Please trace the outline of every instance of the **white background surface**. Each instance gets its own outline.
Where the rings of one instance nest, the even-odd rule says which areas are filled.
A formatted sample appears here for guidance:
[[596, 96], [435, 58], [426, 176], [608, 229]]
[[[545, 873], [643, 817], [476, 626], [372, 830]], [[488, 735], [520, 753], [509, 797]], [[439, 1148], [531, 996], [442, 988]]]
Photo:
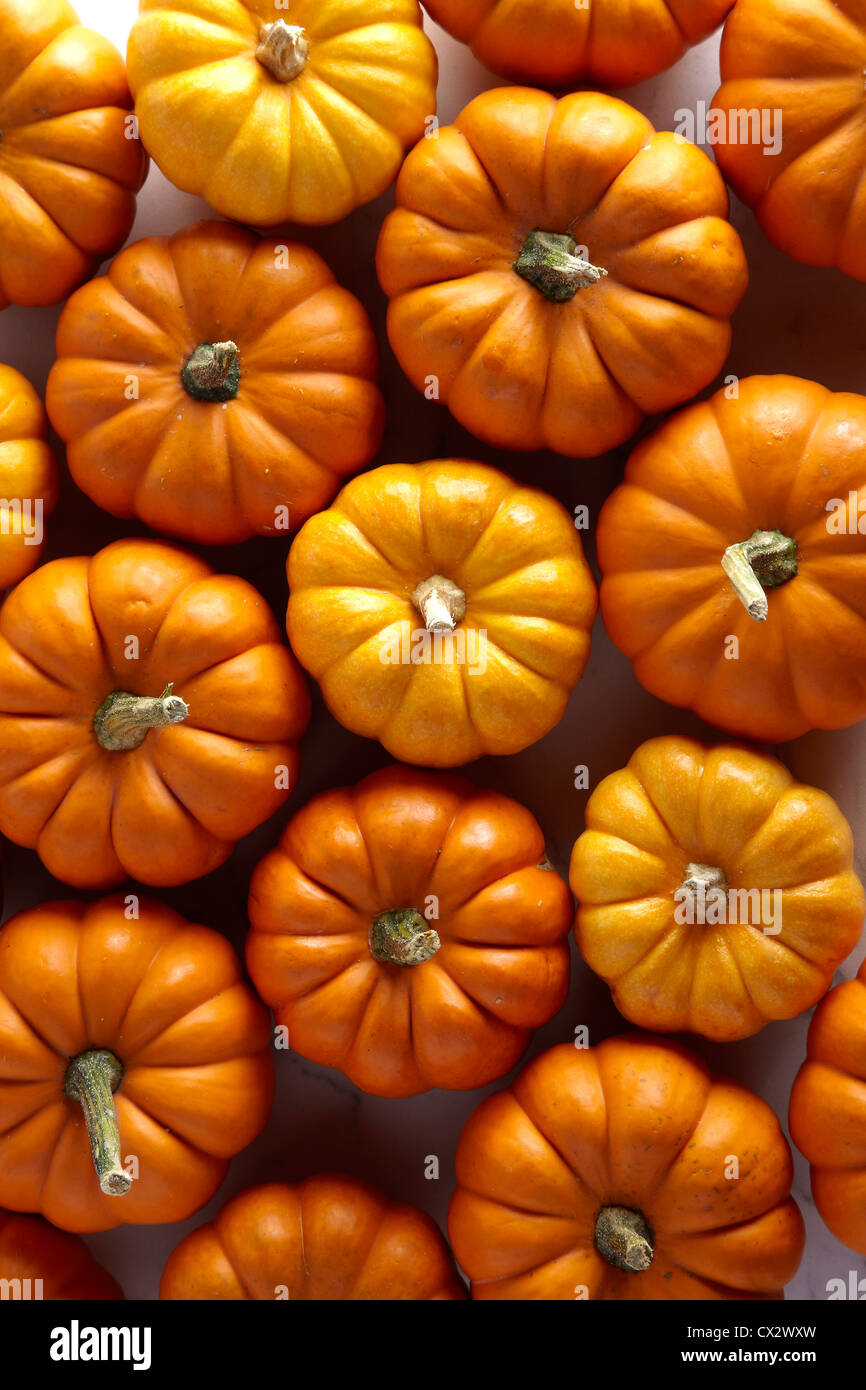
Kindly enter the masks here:
[[[154, 1298], [164, 1260], [184, 1234], [209, 1217], [235, 1192], [253, 1183], [339, 1168], [369, 1178], [390, 1192], [431, 1212], [443, 1224], [453, 1181], [453, 1154], [462, 1123], [487, 1092], [436, 1092], [401, 1102], [363, 1096], [341, 1074], [283, 1052], [276, 1055], [277, 1096], [268, 1128], [234, 1163], [212, 1204], [183, 1225], [125, 1228], [88, 1238], [90, 1246], [133, 1298]], [[573, 790], [573, 767], [586, 762], [592, 785], [626, 761], [641, 740], [664, 731], [714, 738], [697, 718], [662, 704], [644, 692], [597, 622], [589, 668], [557, 730], [520, 756], [474, 763], [465, 775], [520, 799], [533, 810], [547, 833], [549, 856], [562, 872], [582, 824], [586, 793]], [[732, 218], [746, 243], [752, 286], [734, 321], [734, 344], [726, 370], [739, 374], [782, 371], [809, 376], [834, 389], [866, 391], [866, 287], [833, 272], [807, 269], [790, 262], [767, 243], [749, 211], [735, 203]], [[384, 329], [385, 302], [374, 276], [373, 255], [378, 228], [392, 201], [390, 193], [335, 227], [296, 233], [320, 252], [369, 309], [381, 340], [388, 426], [378, 463], [460, 455], [492, 463], [556, 494], [569, 509], [586, 502], [594, 524], [602, 500], [620, 478], [627, 448], [596, 461], [574, 463], [558, 456], [501, 455], [475, 442], [438, 404], [426, 402], [407, 384], [388, 349]], [[379, 745], [353, 736], [335, 724], [316, 695], [313, 722], [304, 743], [300, 785], [286, 809], [243, 843], [226, 866], [208, 878], [161, 895], [187, 917], [221, 928], [242, 950], [247, 885], [252, 866], [274, 844], [290, 812], [323, 788], [353, 781], [389, 761]], [[831, 792], [855, 827], [860, 877], [866, 876], [866, 742], [863, 724], [847, 731], [811, 734], [777, 750], [796, 775]], [[804, 1055], [808, 1016], [772, 1026], [750, 1039], [727, 1047], [686, 1039], [713, 1066], [757, 1090], [785, 1120], [790, 1086]], [[673, 128], [676, 110], [710, 100], [718, 85], [718, 35], [662, 76], [622, 94], [661, 128]], [[788, 1297], [825, 1299], [827, 1280], [866, 1266], [827, 1232], [810, 1201], [807, 1165], [798, 1156], [795, 1194], [807, 1218], [808, 1239], [803, 1267]], [[628, 1028], [611, 1004], [607, 989], [575, 956], [570, 998], [561, 1014], [535, 1036], [529, 1055], [572, 1036], [575, 1025], [589, 1024], [592, 1042]], [[49, 529], [48, 557], [94, 550], [120, 535], [145, 532], [140, 526], [117, 522], [93, 506], [68, 479]], [[9, 309], [0, 316], [0, 359], [21, 369], [42, 393], [52, 360], [57, 310]], [[201, 551], [215, 567], [239, 572], [261, 588], [282, 618], [285, 602], [285, 541], [256, 540], [236, 547]], [[470, 54], [426, 20], [440, 56], [439, 116], [446, 123], [482, 88], [499, 85]], [[173, 231], [209, 213], [205, 203], [174, 190], [151, 165], [131, 239]], [[51, 879], [32, 852], [9, 846], [6, 853], [7, 913], [70, 893]], [[123, 47], [137, 8], [133, 0], [77, 0], [81, 19]], [[424, 1161], [430, 1153], [440, 1156], [440, 1180], [424, 1180]], [[865, 951], [862, 942], [839, 974], [853, 975]], [[594, 564], [592, 533], [585, 542]]]

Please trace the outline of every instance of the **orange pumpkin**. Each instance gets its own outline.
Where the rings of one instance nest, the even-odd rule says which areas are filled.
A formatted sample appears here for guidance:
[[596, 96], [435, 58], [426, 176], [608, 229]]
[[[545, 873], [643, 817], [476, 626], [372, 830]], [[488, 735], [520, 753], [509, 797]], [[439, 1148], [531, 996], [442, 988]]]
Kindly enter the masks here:
[[3, 38], [0, 60], [0, 309], [10, 304], [47, 305], [61, 300], [126, 239], [135, 216], [135, 194], [145, 179], [147, 159], [129, 115], [130, 100], [123, 61], [113, 46], [97, 32], [81, 27], [74, 9], [64, 0], [0, 0], [0, 32]]
[[813, 1016], [808, 1035], [807, 1058], [797, 1075], [791, 1095], [789, 1125], [793, 1141], [810, 1162], [812, 1195], [825, 1224], [843, 1244], [866, 1256], [866, 962], [862, 963], [857, 979], [842, 982], [827, 995]]
[[551, 496], [519, 484], [497, 470], [469, 461], [442, 460], [413, 465], [386, 465], [350, 481], [329, 509], [307, 522], [289, 551], [287, 629], [294, 652], [320, 685], [329, 709], [349, 730], [378, 739], [392, 755], [407, 762], [450, 768], [487, 754], [517, 753], [557, 724], [587, 661], [597, 601], [595, 585], [571, 518]]
[[49, 377], [46, 402], [53, 426], [68, 445], [67, 458], [74, 480], [96, 503], [119, 517], [137, 517], [159, 531], [209, 544], [236, 542], [256, 534], [283, 535], [331, 500], [342, 478], [367, 464], [378, 448], [383, 428], [383, 402], [377, 386], [378, 352], [370, 322], [356, 298], [338, 285], [317, 253], [299, 244], [258, 238], [243, 229], [205, 221], [168, 237], [145, 238], [118, 255], [106, 275], [79, 289], [62, 312], [57, 333], [58, 360]]
[[866, 280], [866, 120], [866, 90], [862, 76], [866, 67], [866, 10], [860, 0], [738, 0], [727, 22], [721, 46], [721, 86], [711, 104], [721, 115], [721, 139], [716, 148], [717, 161], [740, 199], [754, 207], [762, 228], [776, 246], [800, 263], [837, 268], [860, 280]]
[[55, 901], [18, 914], [0, 930], [0, 1203], [16, 1211], [38, 1211], [64, 1230], [87, 1231], [183, 1220], [211, 1199], [227, 1171], [228, 1160], [258, 1136], [268, 1117], [274, 1090], [269, 1018], [243, 979], [236, 953], [219, 933], [188, 922], [154, 899], [116, 896], [92, 903]]
[[449, 1213], [449, 1234], [456, 1257], [472, 1281], [472, 1298], [492, 1300], [732, 1300], [778, 1299], [798, 1268], [804, 1244], [803, 1221], [790, 1193], [793, 1169], [790, 1150], [774, 1113], [761, 1099], [739, 1084], [710, 1074], [700, 1059], [679, 1045], [632, 1033], [583, 1050], [565, 1043], [538, 1056], [524, 1069], [511, 1088], [485, 1099], [466, 1123], [456, 1154], [457, 1185]]
[[385, 220], [376, 256], [380, 283], [391, 300], [387, 322], [390, 344], [409, 379], [430, 398], [441, 399], [461, 424], [489, 444], [508, 449], [550, 449], [579, 458], [598, 455], [628, 439], [647, 414], [665, 411], [692, 397], [717, 376], [732, 340], [729, 319], [746, 289], [747, 269], [741, 241], [727, 220], [728, 199], [722, 178], [707, 155], [669, 132], [656, 133], [646, 117], [619, 100], [596, 93], [576, 93], [559, 100], [531, 88], [504, 88], [480, 94], [436, 139], [423, 139], [407, 158], [396, 186], [397, 207]]
[[618, 89], [648, 79], [674, 64], [690, 46], [703, 40], [720, 24], [735, 0], [474, 0], [425, 0], [425, 6], [433, 19], [455, 37], [471, 45], [473, 54], [488, 68], [514, 80], [536, 82], [543, 86], [575, 86], [585, 79]]
[[16, 583], [36, 566], [44, 549], [44, 517], [54, 509], [58, 490], [58, 469], [53, 455], [46, 441], [47, 423], [42, 403], [30, 383], [14, 368], [0, 364], [0, 590]]
[[639, 445], [630, 458], [623, 483], [607, 500], [597, 525], [602, 614], [610, 638], [632, 660], [637, 677], [649, 691], [672, 704], [693, 709], [711, 724], [735, 734], [770, 742], [793, 739], [811, 728], [841, 728], [866, 717], [866, 500], [866, 398], [830, 391], [812, 382], [785, 376], [742, 379], [734, 396], [726, 390], [681, 412]]
[[811, 1007], [825, 994], [837, 966], [857, 944], [866, 907], [863, 888], [853, 869], [854, 853], [852, 831], [833, 800], [822, 791], [800, 784], [778, 760], [743, 746], [723, 744], [710, 748], [684, 737], [660, 737], [640, 745], [625, 768], [606, 777], [591, 794], [586, 811], [586, 829], [574, 845], [569, 878], [579, 903], [574, 932], [586, 962], [609, 983], [619, 1012], [638, 1026], [664, 1032], [692, 1031], [721, 1042], [753, 1035], [772, 1019], [789, 1019]]
[[78, 887], [109, 887], [128, 875], [149, 884], [183, 884], [223, 864], [238, 840], [274, 812], [288, 797], [298, 770], [297, 742], [309, 718], [309, 698], [302, 675], [280, 639], [274, 616], [255, 589], [237, 576], [216, 576], [204, 562], [173, 546], [148, 540], [117, 541], [94, 556], [58, 559], [38, 569], [11, 592], [0, 612], [0, 830], [14, 842], [36, 850], [52, 875]]
[[228, 1201], [215, 1219], [186, 1236], [170, 1255], [161, 1279], [159, 1295], [162, 1300], [412, 1301], [454, 1301], [466, 1297], [447, 1248], [432, 1219], [411, 1206], [392, 1203], [370, 1184], [338, 1174], [323, 1174], [297, 1184], [271, 1183], [249, 1188]]
[[509, 1071], [524, 1050], [532, 1030], [549, 1020], [566, 1002], [569, 972], [568, 932], [573, 908], [568, 888], [546, 859], [543, 833], [531, 813], [511, 799], [456, 778], [391, 765], [352, 787], [324, 792], [292, 817], [277, 847], [258, 864], [251, 881], [246, 961], [254, 984], [287, 1032], [291, 1049], [317, 1063], [338, 1067], [363, 1090], [385, 1096], [410, 1096], [434, 1087], [465, 1089], [481, 1086]]
[[20, 1299], [43, 1299], [47, 1301], [123, 1300], [123, 1292], [112, 1276], [96, 1262], [83, 1240], [76, 1236], [57, 1230], [42, 1218], [15, 1214], [0, 1209], [0, 1282], [13, 1291], [4, 1297]]
[[404, 151], [420, 137], [435, 110], [436, 54], [421, 28], [421, 12], [416, 0], [291, 0], [290, 6], [269, 0], [140, 0], [140, 15], [130, 32], [128, 52], [129, 79], [145, 145], [167, 177], [185, 191], [201, 195], [224, 216], [262, 226], [288, 221], [311, 224], [333, 223], [385, 191], [396, 175]]

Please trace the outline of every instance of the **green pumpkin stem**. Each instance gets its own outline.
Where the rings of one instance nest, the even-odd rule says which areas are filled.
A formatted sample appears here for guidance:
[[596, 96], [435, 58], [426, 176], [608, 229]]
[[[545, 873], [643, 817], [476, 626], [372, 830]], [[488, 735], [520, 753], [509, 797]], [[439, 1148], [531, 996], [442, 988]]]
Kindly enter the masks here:
[[580, 289], [592, 287], [608, 274], [607, 270], [597, 266], [577, 255], [577, 244], [571, 235], [535, 230], [527, 236], [513, 265], [514, 270], [543, 294], [552, 303], [570, 302]]
[[798, 569], [796, 540], [778, 531], [756, 530], [748, 540], [729, 546], [724, 553], [721, 564], [738, 597], [754, 620], [761, 622], [767, 620], [769, 609], [766, 589], [780, 586], [796, 576]]
[[413, 908], [405, 908], [386, 911], [378, 915], [371, 924], [369, 935], [369, 947], [374, 958], [380, 962], [407, 967], [418, 965], [428, 960], [439, 950], [441, 943], [440, 937], [418, 910]]
[[141, 696], [122, 691], [115, 691], [108, 695], [94, 716], [93, 727], [97, 742], [105, 751], [128, 751], [140, 746], [152, 728], [165, 727], [182, 721], [189, 713], [189, 707], [183, 699], [172, 694], [173, 687], [170, 683], [159, 697]]
[[64, 1087], [66, 1095], [80, 1104], [92, 1152], [94, 1165], [102, 1192], [110, 1196], [124, 1195], [131, 1186], [131, 1179], [122, 1167], [119, 1134], [113, 1096], [122, 1081], [124, 1069], [117, 1057], [108, 1050], [95, 1049], [79, 1054], [68, 1063]]
[[228, 340], [220, 342], [199, 344], [187, 359], [181, 371], [181, 380], [186, 391], [193, 399], [204, 402], [225, 402], [237, 397], [240, 383], [240, 356], [238, 347], [233, 341]]

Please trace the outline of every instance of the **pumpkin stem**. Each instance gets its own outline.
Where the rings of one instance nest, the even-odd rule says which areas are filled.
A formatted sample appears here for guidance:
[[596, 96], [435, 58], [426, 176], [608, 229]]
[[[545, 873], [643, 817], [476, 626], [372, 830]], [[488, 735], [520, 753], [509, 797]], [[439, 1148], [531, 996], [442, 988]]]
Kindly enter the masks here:
[[189, 713], [189, 708], [183, 699], [172, 694], [173, 687], [170, 683], [159, 697], [141, 696], [122, 691], [115, 691], [108, 695], [94, 716], [93, 727], [99, 745], [106, 751], [128, 751], [141, 745], [151, 728], [168, 726], [182, 721]]
[[571, 302], [579, 289], [590, 287], [608, 275], [608, 271], [576, 255], [577, 244], [571, 235], [535, 230], [528, 235], [513, 266], [516, 273], [533, 285], [552, 303]]
[[420, 613], [427, 629], [432, 632], [453, 631], [457, 624], [466, 615], [466, 594], [451, 580], [441, 575], [435, 575], [417, 585], [411, 596], [411, 600]]
[[618, 1206], [608, 1206], [601, 1209], [596, 1219], [595, 1232], [595, 1245], [613, 1267], [624, 1271], [638, 1273], [647, 1270], [651, 1265], [654, 1255], [651, 1233], [642, 1213]]
[[369, 934], [369, 945], [372, 956], [378, 961], [403, 966], [414, 966], [428, 960], [439, 950], [441, 943], [438, 933], [428, 925], [427, 921], [417, 909], [406, 908], [392, 910], [381, 913], [372, 922]]
[[721, 564], [737, 595], [753, 619], [761, 622], [767, 619], [769, 607], [765, 589], [780, 586], [797, 575], [797, 541], [778, 531], [756, 530], [748, 540], [728, 547], [723, 556]]
[[685, 868], [685, 875], [681, 886], [696, 896], [713, 888], [720, 888], [726, 892], [728, 885], [724, 872], [720, 867], [699, 863], [688, 863]]
[[263, 25], [259, 31], [256, 58], [279, 82], [286, 83], [293, 80], [302, 73], [308, 60], [310, 46], [302, 26], [289, 24], [283, 19]]
[[239, 350], [232, 340], [221, 342], [199, 344], [186, 361], [181, 371], [182, 384], [189, 395], [196, 400], [207, 402], [223, 402], [236, 398], [240, 382], [240, 361]]
[[96, 1049], [80, 1054], [71, 1060], [67, 1069], [64, 1085], [66, 1095], [80, 1103], [101, 1190], [109, 1196], [123, 1195], [131, 1187], [131, 1180], [121, 1165], [120, 1141], [113, 1095], [122, 1081], [124, 1069], [118, 1058], [108, 1050]]

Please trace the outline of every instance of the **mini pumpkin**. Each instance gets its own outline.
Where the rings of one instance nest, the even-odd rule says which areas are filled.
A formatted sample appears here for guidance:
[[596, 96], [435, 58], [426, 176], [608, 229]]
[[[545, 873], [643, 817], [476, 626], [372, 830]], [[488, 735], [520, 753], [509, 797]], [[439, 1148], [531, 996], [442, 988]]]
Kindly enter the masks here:
[[863, 75], [866, 64], [866, 12], [859, 0], [738, 0], [725, 26], [721, 48], [721, 86], [711, 105], [720, 114], [722, 137], [714, 153], [723, 172], [740, 199], [754, 208], [762, 228], [778, 248], [800, 263], [837, 268], [860, 280], [866, 280], [866, 200], [862, 189], [866, 165], [866, 98]]
[[123, 60], [104, 36], [81, 26], [73, 8], [63, 0], [0, 0], [0, 32], [3, 36], [3, 55], [0, 61], [0, 305], [50, 305], [62, 299], [126, 239], [135, 216], [135, 194], [145, 179], [147, 159], [128, 112], [131, 105]]
[[344, 488], [330, 508], [307, 521], [292, 545], [288, 561], [289, 597], [287, 628], [294, 653], [319, 683], [330, 711], [351, 731], [379, 739], [392, 755], [407, 762], [450, 768], [487, 754], [515, 753], [538, 739], [558, 722], [588, 659], [597, 592], [572, 520], [558, 502], [545, 493], [521, 485], [495, 469], [471, 461], [439, 460], [415, 465], [389, 464], [357, 477]]
[[236, 542], [256, 534], [283, 535], [330, 501], [343, 478], [367, 464], [378, 448], [383, 428], [383, 402], [377, 386], [378, 350], [367, 315], [353, 295], [339, 286], [320, 256], [303, 245], [254, 236], [240, 228], [209, 220], [167, 237], [147, 237], [123, 251], [107, 272], [78, 291], [64, 309], [57, 328], [57, 360], [48, 379], [47, 404], [53, 426], [66, 443], [68, 463], [75, 481], [96, 503], [118, 517], [136, 517], [163, 533], [209, 544]]
[[112, 1276], [98, 1264], [81, 1238], [56, 1229], [42, 1218], [13, 1213], [0, 1209], [0, 1283], [4, 1290], [3, 1297], [52, 1301], [115, 1301], [124, 1299], [123, 1292]]
[[811, 1188], [816, 1207], [828, 1227], [842, 1243], [866, 1257], [866, 961], [855, 979], [838, 984], [818, 1006], [809, 1028], [806, 1059], [800, 1069], [791, 1094], [789, 1123], [792, 1139], [811, 1164]]
[[548, 1021], [566, 1002], [569, 972], [568, 932], [573, 908], [568, 888], [546, 859], [543, 833], [532, 815], [517, 802], [454, 777], [394, 766], [379, 771], [355, 786], [321, 793], [291, 819], [278, 845], [255, 869], [250, 887], [247, 965], [255, 986], [288, 1031], [289, 1046], [305, 1058], [339, 1068], [364, 1090], [382, 1096], [408, 1096], [435, 1087], [467, 1089], [484, 1085], [508, 1071], [520, 1057], [534, 1028]]
[[731, 0], [468, 0], [424, 0], [431, 17], [455, 37], [471, 45], [473, 54], [488, 68], [514, 80], [536, 82], [543, 86], [576, 86], [585, 79], [618, 89], [651, 78], [677, 61], [689, 46], [703, 40], [719, 25], [733, 4]]
[[228, 1160], [257, 1137], [268, 1117], [274, 1089], [268, 1014], [245, 982], [234, 950], [218, 932], [189, 923], [155, 899], [115, 896], [95, 902], [55, 901], [18, 914], [0, 930], [0, 1203], [16, 1211], [37, 1211], [70, 1232], [184, 1220], [212, 1197], [227, 1171]]
[[404, 151], [420, 137], [435, 111], [436, 55], [421, 26], [421, 11], [415, 0], [294, 0], [283, 15], [271, 0], [140, 0], [140, 14], [130, 32], [127, 56], [129, 78], [144, 144], [166, 176], [182, 190], [203, 196], [220, 214], [254, 225], [272, 225], [285, 221], [317, 225], [334, 222], [384, 192], [396, 175]]
[[790, 740], [812, 728], [841, 728], [866, 717], [866, 399], [785, 375], [740, 380], [735, 395], [726, 389], [676, 415], [633, 451], [623, 481], [602, 508], [597, 532], [603, 619], [610, 638], [632, 660], [637, 678], [653, 694], [677, 706], [690, 708], [723, 730], [760, 741]]
[[203, 561], [174, 546], [147, 540], [118, 541], [91, 557], [62, 558], [44, 565], [11, 591], [0, 611], [0, 829], [10, 840], [36, 850], [53, 876], [79, 887], [106, 887], [130, 876], [151, 884], [179, 884], [205, 874], [224, 862], [237, 842], [277, 809], [292, 790], [298, 769], [297, 742], [309, 718], [309, 697], [302, 674], [282, 641], [270, 608], [252, 586], [236, 576], [217, 576]]
[[447, 1248], [433, 1220], [415, 1208], [391, 1202], [372, 1185], [340, 1174], [321, 1174], [297, 1184], [271, 1183], [249, 1188], [231, 1199], [214, 1219], [185, 1237], [170, 1255], [160, 1282], [160, 1300], [416, 1301], [454, 1301], [466, 1297]]
[[565, 1043], [538, 1056], [521, 1072], [512, 1087], [483, 1101], [466, 1123], [456, 1154], [457, 1184], [447, 1223], [455, 1256], [472, 1281], [474, 1300], [760, 1300], [784, 1298], [783, 1287], [796, 1274], [805, 1241], [802, 1217], [790, 1194], [793, 1171], [791, 1153], [774, 1112], [757, 1096], [736, 1082], [711, 1074], [699, 1058], [679, 1045], [630, 1033], [582, 1050]]
[[396, 187], [397, 208], [385, 219], [377, 251], [378, 276], [389, 301], [387, 336], [403, 370], [418, 390], [447, 404], [456, 419], [482, 441], [504, 449], [549, 449], [580, 458], [598, 455], [630, 438], [646, 415], [665, 411], [689, 399], [711, 382], [726, 359], [731, 339], [730, 317], [746, 289], [747, 267], [740, 239], [727, 220], [728, 198], [721, 175], [706, 154], [669, 132], [657, 133], [644, 116], [618, 99], [587, 91], [561, 98], [528, 88], [502, 88], [481, 94], [435, 139], [425, 139], [407, 156]]
[[617, 1007], [633, 1024], [663, 1032], [692, 1031], [721, 1042], [749, 1036], [773, 1019], [791, 1018], [813, 1006], [829, 987], [835, 969], [858, 942], [866, 905], [862, 886], [854, 871], [853, 836], [835, 802], [825, 792], [800, 784], [778, 760], [742, 745], [722, 744], [709, 748], [691, 739], [670, 736], [652, 739], [638, 747], [626, 767], [606, 777], [588, 798], [585, 832], [577, 839], [571, 859], [570, 882], [579, 902], [575, 926], [576, 941], [587, 963], [609, 983]]
[[0, 363], [0, 590], [15, 584], [33, 569], [41, 557], [44, 547], [44, 519], [55, 507], [58, 489], [58, 471], [56, 462], [46, 440], [47, 422], [41, 401], [30, 383], [14, 368]]

